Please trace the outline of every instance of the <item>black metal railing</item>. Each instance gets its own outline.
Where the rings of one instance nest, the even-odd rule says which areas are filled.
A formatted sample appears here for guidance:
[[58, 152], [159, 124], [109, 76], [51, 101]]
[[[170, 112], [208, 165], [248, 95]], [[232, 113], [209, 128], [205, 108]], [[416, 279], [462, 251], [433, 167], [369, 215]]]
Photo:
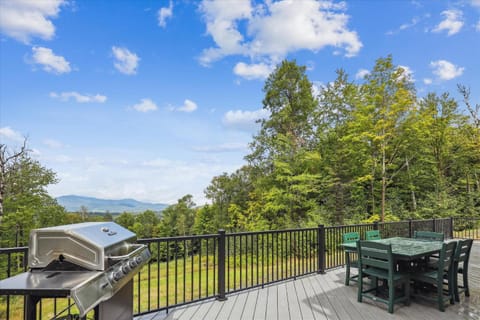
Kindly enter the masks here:
[[[236, 233], [226, 234], [224, 230], [219, 230], [218, 234], [161, 238], [139, 239], [138, 242], [148, 246], [152, 254], [152, 260], [134, 277], [134, 314], [138, 315], [165, 310], [196, 301], [214, 298], [221, 300], [228, 298], [228, 294], [256, 287], [262, 287], [269, 284], [314, 273], [323, 273], [330, 269], [345, 265], [343, 250], [340, 246], [343, 233], [355, 231], [364, 239], [365, 231], [379, 229], [383, 238], [398, 236], [405, 237], [412, 237], [415, 231], [425, 230], [443, 232], [447, 238], [469, 238], [480, 239], [480, 218], [444, 218], [442, 219], [416, 220], [337, 226], [320, 226], [312, 228]], [[0, 248], [0, 280], [26, 270], [27, 247], [19, 248]], [[24, 306], [23, 297], [0, 296], [0, 319], [23, 319]], [[38, 313], [49, 320], [64, 303], [60, 298], [40, 305]]]

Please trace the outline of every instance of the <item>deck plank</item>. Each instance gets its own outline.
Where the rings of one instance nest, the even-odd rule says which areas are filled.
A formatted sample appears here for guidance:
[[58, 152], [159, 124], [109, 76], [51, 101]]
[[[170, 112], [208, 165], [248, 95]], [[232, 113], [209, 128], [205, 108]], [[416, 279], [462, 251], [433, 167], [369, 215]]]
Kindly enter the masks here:
[[256, 320], [262, 320], [266, 319], [267, 302], [268, 296], [268, 288], [258, 289], [258, 294], [253, 319]]
[[277, 303], [278, 315], [278, 319], [287, 319], [285, 320], [291, 319], [290, 306], [290, 302], [288, 298], [286, 285], [285, 283], [281, 283], [277, 285], [278, 290]]
[[266, 319], [269, 320], [274, 320], [278, 319], [278, 310], [277, 306], [278, 300], [277, 302], [278, 290], [278, 286], [269, 286], [267, 287], [268, 291], [267, 308]]
[[296, 289], [296, 285], [297, 281], [288, 281], [285, 285], [288, 299], [288, 303], [290, 316], [290, 319], [305, 319], [302, 312], [299, 302]]

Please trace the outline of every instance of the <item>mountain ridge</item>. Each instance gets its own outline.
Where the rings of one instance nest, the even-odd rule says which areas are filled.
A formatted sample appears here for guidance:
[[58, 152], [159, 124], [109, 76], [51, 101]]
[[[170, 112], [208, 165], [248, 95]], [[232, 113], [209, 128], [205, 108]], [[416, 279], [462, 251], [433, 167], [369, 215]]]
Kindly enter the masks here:
[[158, 203], [152, 203], [139, 201], [132, 198], [118, 199], [103, 199], [99, 198], [75, 195], [64, 195], [56, 198], [57, 202], [62, 206], [64, 206], [67, 211], [72, 212], [76, 212], [81, 211], [82, 206], [86, 207], [89, 212], [96, 213], [104, 213], [108, 212], [113, 214], [126, 212], [139, 213], [149, 210], [159, 212], [169, 206], [168, 204]]

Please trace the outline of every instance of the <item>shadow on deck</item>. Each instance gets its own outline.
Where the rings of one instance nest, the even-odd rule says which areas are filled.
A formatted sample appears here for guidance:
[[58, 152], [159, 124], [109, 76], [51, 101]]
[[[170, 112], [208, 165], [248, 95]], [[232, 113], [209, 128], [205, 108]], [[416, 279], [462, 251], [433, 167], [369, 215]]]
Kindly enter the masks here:
[[344, 268], [332, 270], [323, 275], [316, 275], [299, 278], [295, 281], [288, 281], [227, 296], [227, 300], [222, 302], [214, 300], [200, 302], [169, 310], [169, 313], [153, 313], [136, 318], [136, 320], [188, 320], [193, 319], [204, 320], [221, 320], [272, 319], [281, 320], [322, 319], [355, 320], [416, 319], [433, 320], [480, 319], [480, 242], [476, 240], [472, 249], [469, 268], [470, 297], [465, 297], [462, 293], [459, 304], [448, 305], [445, 312], [440, 312], [437, 308], [436, 304], [419, 299], [413, 300], [410, 306], [396, 303], [394, 314], [388, 314], [385, 304], [373, 302], [367, 299], [362, 303], [357, 302], [357, 285], [344, 286], [344, 280], [345, 272]]

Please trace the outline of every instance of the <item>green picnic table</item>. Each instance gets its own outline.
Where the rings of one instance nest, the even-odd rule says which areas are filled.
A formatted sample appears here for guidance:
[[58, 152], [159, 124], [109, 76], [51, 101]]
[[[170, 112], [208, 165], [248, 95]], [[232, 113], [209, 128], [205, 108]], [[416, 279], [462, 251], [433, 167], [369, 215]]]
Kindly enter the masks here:
[[[370, 240], [377, 242], [392, 245], [392, 253], [396, 260], [404, 260], [411, 261], [440, 252], [442, 248], [443, 242], [439, 241], [428, 241], [409, 238], [394, 237], [392, 238], [388, 238], [377, 240]], [[352, 242], [348, 243], [342, 243], [341, 246], [345, 249], [356, 250], [356, 242]]]

